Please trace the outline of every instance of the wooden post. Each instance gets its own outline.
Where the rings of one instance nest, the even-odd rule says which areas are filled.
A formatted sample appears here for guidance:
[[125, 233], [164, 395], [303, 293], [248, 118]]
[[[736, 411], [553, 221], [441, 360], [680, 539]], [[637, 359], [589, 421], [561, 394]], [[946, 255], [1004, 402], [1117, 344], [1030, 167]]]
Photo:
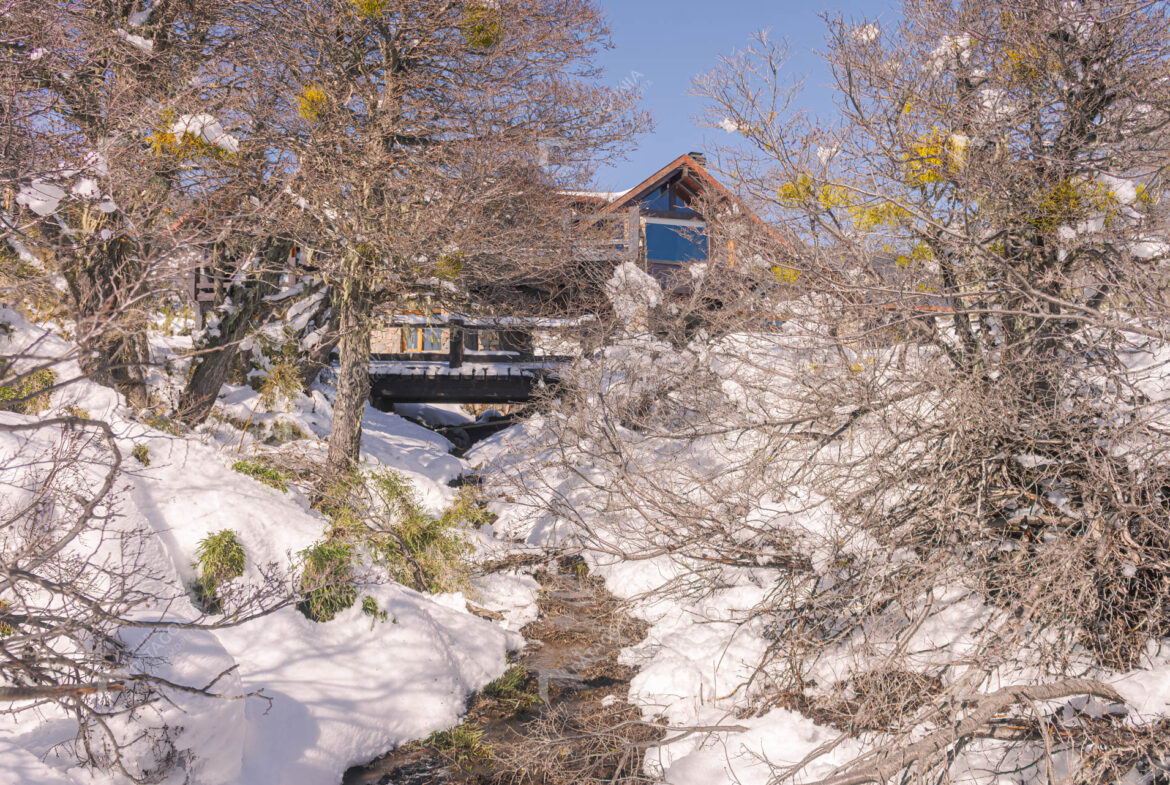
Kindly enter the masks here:
[[627, 261], [637, 263], [642, 260], [642, 245], [640, 212], [638, 207], [630, 207], [627, 212], [626, 220], [627, 224], [626, 228], [627, 248], [626, 246]]
[[458, 318], [450, 318], [448, 322], [450, 332], [449, 347], [449, 367], [453, 369], [458, 369], [462, 367], [464, 351], [464, 323], [462, 319]]

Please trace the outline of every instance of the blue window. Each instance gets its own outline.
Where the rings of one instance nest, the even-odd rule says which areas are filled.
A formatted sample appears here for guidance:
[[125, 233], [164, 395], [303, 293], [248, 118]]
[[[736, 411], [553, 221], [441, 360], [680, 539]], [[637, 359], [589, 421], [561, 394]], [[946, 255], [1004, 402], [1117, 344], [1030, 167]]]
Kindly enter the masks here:
[[657, 219], [646, 219], [645, 231], [646, 237], [646, 258], [650, 261], [682, 263], [705, 261], [708, 257], [708, 241], [705, 225], [699, 222], [680, 222]]
[[671, 207], [669, 191], [668, 186], [662, 186], [653, 193], [640, 201], [640, 206], [644, 209], [668, 211]]

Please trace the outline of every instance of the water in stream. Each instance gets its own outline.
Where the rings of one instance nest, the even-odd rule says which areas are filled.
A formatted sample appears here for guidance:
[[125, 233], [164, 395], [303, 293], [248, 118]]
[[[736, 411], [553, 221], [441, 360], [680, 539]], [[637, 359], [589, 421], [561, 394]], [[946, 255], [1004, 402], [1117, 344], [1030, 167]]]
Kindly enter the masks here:
[[644, 638], [646, 625], [628, 616], [598, 580], [583, 574], [582, 563], [561, 561], [535, 573], [542, 586], [539, 618], [521, 630], [529, 644], [517, 661], [527, 673], [526, 688], [531, 704], [519, 709], [479, 695], [470, 702], [465, 728], [479, 740], [473, 752], [425, 742], [406, 745], [368, 764], [347, 771], [342, 785], [555, 785], [647, 782], [640, 774], [643, 747], [657, 737], [656, 731], [640, 723], [640, 712], [625, 701], [632, 670], [617, 663], [618, 652]]

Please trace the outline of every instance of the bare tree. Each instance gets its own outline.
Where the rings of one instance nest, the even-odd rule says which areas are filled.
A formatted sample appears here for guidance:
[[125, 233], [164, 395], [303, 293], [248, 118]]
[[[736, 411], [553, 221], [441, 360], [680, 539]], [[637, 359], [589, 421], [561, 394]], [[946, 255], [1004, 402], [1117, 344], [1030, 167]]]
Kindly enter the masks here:
[[0, 656], [0, 712], [20, 718], [51, 715], [76, 723], [76, 758], [141, 782], [161, 778], [181, 761], [164, 713], [187, 696], [226, 700], [243, 697], [230, 670], [199, 684], [178, 683], [164, 677], [179, 637], [244, 621], [289, 605], [300, 596], [286, 565], [263, 565], [261, 580], [217, 592], [215, 615], [192, 611], [184, 592], [158, 564], [156, 533], [121, 518], [126, 469], [111, 425], [71, 406], [51, 407], [50, 395], [93, 381], [115, 387], [134, 408], [146, 406], [147, 326], [189, 271], [218, 259], [240, 277], [261, 276], [243, 264], [277, 237], [266, 200], [287, 201], [280, 184], [275, 184], [265, 119], [272, 116], [271, 95], [255, 90], [260, 51], [254, 31], [267, 20], [264, 3], [183, 3], [162, 1], [150, 3], [65, 2], [4, 4], [0, 36], [0, 147], [4, 151], [0, 182], [0, 301], [16, 310], [54, 320], [71, 345], [47, 334], [28, 345], [33, 329], [17, 330], [4, 321], [0, 357]]
[[[507, 281], [521, 272], [534, 279], [533, 264], [552, 270], [565, 256], [533, 251], [557, 246], [551, 238], [568, 218], [556, 188], [581, 179], [590, 161], [612, 149], [635, 128], [630, 96], [600, 85], [590, 59], [607, 38], [598, 10], [589, 0], [527, 0], [505, 3], [441, 0], [421, 2], [327, 0], [288, 5], [279, 23], [271, 28], [287, 46], [289, 64], [280, 91], [289, 97], [298, 133], [288, 155], [295, 161], [289, 196], [304, 208], [298, 238], [314, 255], [332, 289], [340, 334], [340, 368], [329, 455], [330, 472], [347, 470], [359, 455], [362, 411], [368, 394], [369, 332], [373, 303], [415, 292], [420, 283], [439, 292], [484, 281]], [[566, 158], [556, 178], [540, 166], [542, 145], [558, 141]]]
[[137, 409], [149, 404], [144, 373], [151, 360], [145, 333], [151, 310], [165, 298], [177, 296], [197, 267], [243, 277], [245, 260], [262, 255], [274, 232], [268, 203], [282, 191], [272, 180], [275, 164], [267, 141], [276, 98], [257, 88], [261, 65], [254, 29], [270, 20], [264, 3], [219, 2], [192, 4], [162, 0], [148, 3], [114, 2], [17, 3], [6, 10], [0, 52], [3, 59], [3, 107], [0, 111], [6, 197], [2, 225], [6, 254], [48, 276], [61, 275], [68, 284], [66, 314], [84, 351], [80, 360], [90, 378], [116, 386]]
[[[767, 625], [769, 650], [740, 688], [747, 711], [791, 707], [862, 741], [863, 753], [824, 782], [949, 781], [972, 752], [1053, 780], [1055, 760], [1068, 762], [1070, 782], [1157, 775], [1168, 759], [1164, 719], [1081, 714], [1061, 702], [1075, 694], [1122, 702], [1108, 682], [1120, 672], [1148, 664], [1150, 648], [1170, 634], [1170, 515], [1166, 501], [1165, 353], [1168, 318], [1164, 173], [1170, 160], [1169, 19], [1164, 3], [909, 2], [899, 28], [829, 19], [828, 53], [843, 118], [824, 124], [794, 111], [781, 48], [762, 37], [698, 84], [712, 105], [711, 123], [738, 132], [741, 146], [724, 151], [725, 168], [760, 212], [785, 228], [785, 238], [733, 219], [725, 230], [737, 234], [736, 270], [693, 283], [694, 294], [643, 298], [645, 316], [608, 336], [609, 349], [570, 371], [569, 393], [543, 424], [556, 438], [543, 450], [545, 485], [524, 471], [520, 497], [570, 523], [589, 549], [627, 559], [672, 559], [679, 577], [665, 588], [685, 598], [767, 575], [767, 600], [743, 611], [746, 625]], [[775, 781], [802, 779], [832, 751], [828, 745], [792, 767], [775, 767]], [[966, 608], [977, 622], [957, 623]]]

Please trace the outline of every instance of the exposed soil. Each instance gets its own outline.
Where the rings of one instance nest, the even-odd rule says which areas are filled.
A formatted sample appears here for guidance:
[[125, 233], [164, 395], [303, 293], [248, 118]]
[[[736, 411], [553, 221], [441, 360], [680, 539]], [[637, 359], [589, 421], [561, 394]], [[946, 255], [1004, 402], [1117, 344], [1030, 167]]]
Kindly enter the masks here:
[[508, 690], [490, 689], [471, 698], [465, 723], [457, 729], [399, 748], [367, 765], [349, 770], [342, 785], [560, 785], [600, 783], [645, 783], [640, 773], [643, 747], [657, 739], [659, 732], [641, 723], [639, 711], [624, 700], [633, 671], [617, 662], [619, 650], [643, 639], [647, 625], [630, 617], [596, 579], [586, 575], [580, 560], [564, 560], [534, 573], [542, 588], [539, 604], [541, 616], [521, 631], [529, 645], [516, 663], [520, 666]]

